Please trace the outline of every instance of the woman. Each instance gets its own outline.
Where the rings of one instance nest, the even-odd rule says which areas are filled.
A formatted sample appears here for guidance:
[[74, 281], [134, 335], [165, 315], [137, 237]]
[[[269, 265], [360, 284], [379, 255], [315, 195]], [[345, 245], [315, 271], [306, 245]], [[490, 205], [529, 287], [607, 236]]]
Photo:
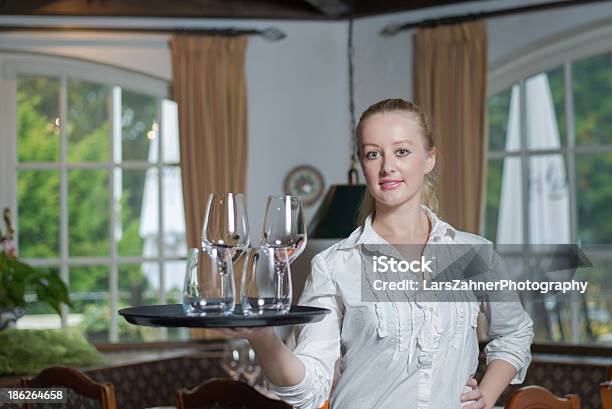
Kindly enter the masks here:
[[433, 243], [488, 244], [487, 239], [457, 230], [437, 217], [430, 207], [436, 209], [434, 193], [436, 150], [430, 129], [424, 116], [415, 105], [400, 99], [383, 100], [368, 108], [361, 117], [357, 129], [360, 161], [369, 191], [362, 205], [363, 224], [348, 237], [313, 258], [312, 270], [298, 304], [329, 308], [332, 312], [320, 322], [301, 327], [296, 348], [292, 351], [284, 345], [272, 328], [223, 330], [227, 335], [247, 338], [255, 349], [272, 391], [282, 399], [298, 408], [319, 408], [329, 396], [336, 360], [340, 358], [340, 377], [329, 400], [331, 409], [469, 408], [491, 408], [508, 383], [522, 383], [530, 360], [530, 345], [533, 337], [532, 322], [519, 303], [483, 303], [482, 307], [490, 322], [489, 334], [492, 340], [486, 347], [488, 369], [479, 387], [472, 377], [478, 362], [478, 344], [475, 330], [479, 307], [477, 303], [421, 303], [403, 302], [367, 303], [361, 301], [359, 244], [424, 244]]

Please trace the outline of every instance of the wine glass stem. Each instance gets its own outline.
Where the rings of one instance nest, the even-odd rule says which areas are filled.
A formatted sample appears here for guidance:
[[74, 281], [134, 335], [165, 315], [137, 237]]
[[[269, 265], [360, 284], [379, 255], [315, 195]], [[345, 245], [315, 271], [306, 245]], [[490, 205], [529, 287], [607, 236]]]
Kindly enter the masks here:
[[[221, 258], [220, 265], [221, 271], [228, 275], [231, 281], [233, 279], [233, 265], [231, 257], [231, 249], [224, 249], [223, 254]], [[221, 298], [227, 298], [230, 294], [227, 293], [232, 291], [228, 289], [226, 284], [227, 284], [225, 280], [221, 280]]]
[[282, 299], [283, 295], [283, 281], [286, 271], [285, 273], [284, 267], [284, 263], [282, 263], [278, 262], [277, 265], [279, 273], [278, 275], [277, 286], [277, 298], [278, 300]]
[[277, 290], [277, 294], [278, 300], [283, 303], [283, 309], [285, 303], [290, 303], [292, 298], [292, 286], [290, 274], [290, 268], [288, 262], [279, 262], [278, 265], [279, 276], [277, 281], [278, 283]]
[[[282, 292], [283, 282], [282, 284], [283, 276], [282, 271], [281, 269], [281, 273], [279, 276], [277, 292], [277, 297], [279, 300], [282, 299]], [[282, 267], [281, 268], [282, 270]]]

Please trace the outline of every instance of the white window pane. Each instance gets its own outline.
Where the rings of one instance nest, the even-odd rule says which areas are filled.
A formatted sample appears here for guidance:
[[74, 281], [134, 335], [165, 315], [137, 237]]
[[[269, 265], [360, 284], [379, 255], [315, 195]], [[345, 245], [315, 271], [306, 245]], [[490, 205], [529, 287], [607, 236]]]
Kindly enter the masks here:
[[[177, 261], [169, 261], [164, 263], [165, 281], [165, 286], [166, 304], [180, 304], [182, 301], [181, 293], [186, 269], [186, 260], [179, 260]], [[168, 340], [187, 340], [189, 337], [189, 329], [185, 328], [168, 328], [167, 332]]]
[[559, 68], [554, 70], [531, 77], [525, 81], [526, 103], [526, 118], [527, 144], [529, 149], [558, 149], [565, 145], [565, 109], [563, 69]]
[[117, 251], [120, 256], [133, 256], [154, 257], [159, 254], [158, 235], [158, 212], [157, 208], [158, 196], [158, 168], [150, 168], [146, 170], [134, 170], [116, 169], [114, 173], [116, 223], [115, 230], [115, 239], [117, 243]]
[[529, 242], [535, 244], [565, 244], [570, 242], [570, 221], [569, 190], [565, 160], [562, 154], [532, 156], [529, 160], [529, 200], [528, 204], [529, 218]]
[[186, 256], [187, 252], [183, 198], [180, 166], [174, 166], [172, 167], [164, 167], [162, 171], [163, 191], [163, 205], [164, 211], [163, 216], [163, 231], [162, 244], [164, 247], [164, 257], [181, 257]]
[[107, 85], [69, 79], [68, 84], [67, 140], [68, 162], [101, 161], [109, 161], [110, 124], [109, 119], [109, 89]]
[[[178, 131], [178, 110], [175, 102], [117, 86], [112, 82], [101, 83], [84, 81], [66, 71], [65, 83], [61, 79], [39, 75], [17, 75], [17, 97], [15, 103], [17, 130], [16, 140], [17, 158], [22, 164], [17, 174], [17, 232], [21, 256], [48, 260], [49, 265], [61, 259], [62, 266], [40, 268], [53, 270], [57, 274], [64, 269], [68, 270], [69, 290], [74, 306], [68, 313], [68, 325], [77, 325], [92, 342], [108, 342], [111, 328], [110, 294], [116, 290], [118, 306], [157, 304], [163, 299], [170, 303], [179, 302], [185, 266], [183, 261], [161, 259], [139, 263], [118, 265], [118, 288], [109, 288], [110, 272], [118, 262], [109, 257], [116, 252], [117, 257], [144, 257], [158, 259], [162, 243], [166, 257], [182, 257], [186, 254], [184, 218], [179, 160]], [[48, 328], [61, 326], [60, 317], [44, 304], [38, 301], [34, 292], [28, 289], [27, 318], [20, 320], [20, 325], [30, 324], [32, 328]], [[66, 243], [60, 243], [61, 192], [60, 187], [60, 141], [65, 130], [67, 163], [102, 162], [95, 166], [68, 165], [66, 200], [68, 237]], [[130, 325], [119, 317], [117, 321], [121, 341], [155, 341], [166, 337], [166, 330]], [[57, 163], [56, 169], [25, 169], [31, 161]], [[140, 164], [122, 162], [142, 161], [157, 165], [160, 158], [166, 164], [166, 168], [143, 169]], [[60, 91], [66, 91], [66, 112], [60, 112]], [[72, 265], [75, 257], [91, 257], [91, 261], [80, 260], [77, 266]], [[60, 257], [63, 245], [68, 248], [68, 261]], [[189, 333], [177, 331], [171, 338], [178, 339]], [[161, 266], [168, 270], [161, 278]], [[106, 165], [113, 161], [114, 170]], [[66, 123], [60, 123], [60, 118], [67, 118]], [[159, 230], [167, 232], [162, 238]], [[111, 227], [111, 214], [115, 223]]]
[[152, 163], [157, 161], [158, 146], [159, 124], [157, 120], [157, 101], [155, 97], [123, 89], [121, 91], [121, 119], [122, 127], [121, 131], [122, 141], [121, 148], [122, 152], [121, 156], [122, 160], [129, 160], [148, 161]]
[[165, 288], [167, 303], [172, 304], [181, 302], [181, 293], [186, 271], [186, 260], [177, 260], [175, 261], [168, 261], [164, 263], [165, 273]]
[[162, 134], [162, 161], [166, 163], [179, 163], [180, 159], [179, 142], [178, 113], [178, 105], [175, 101], [167, 100], [168, 99], [162, 101]]
[[578, 344], [590, 344], [597, 343], [609, 345], [612, 341], [612, 332], [609, 326], [612, 315], [612, 272], [610, 260], [589, 257], [594, 266], [589, 268], [578, 268], [573, 278], [580, 281], [585, 281], [589, 283], [585, 294], [550, 294], [545, 297], [523, 293], [527, 298], [526, 307], [534, 323], [535, 342], [558, 342]]
[[516, 244], [523, 243], [523, 211], [521, 159], [516, 157], [509, 157], [502, 159], [488, 160], [486, 195], [485, 224], [485, 235], [494, 242], [502, 244]]
[[[159, 304], [159, 262], [145, 262], [140, 264], [123, 264], [118, 266], [118, 276], [119, 288], [118, 307], [122, 308], [134, 306]], [[119, 338], [120, 342], [143, 342], [156, 340], [160, 338], [160, 331], [158, 328], [148, 327], [130, 324], [122, 317], [118, 318], [119, 330]]]
[[70, 316], [76, 317], [80, 329], [84, 331], [89, 341], [101, 343], [108, 342], [110, 327], [110, 313], [110, 300], [109, 283], [110, 267], [102, 265], [96, 265], [94, 266], [76, 266], [70, 267], [69, 274], [69, 284], [70, 297], [74, 307], [70, 311]]
[[589, 259], [593, 264], [593, 268], [581, 269], [577, 270], [575, 279], [589, 282], [584, 302], [583, 312], [580, 316], [579, 328], [580, 342], [592, 342], [612, 344], [612, 328], [609, 327], [612, 320], [612, 261], [608, 258], [595, 257], [588, 255]]
[[[25, 299], [28, 304], [25, 309], [26, 314], [16, 322], [16, 327], [19, 329], [52, 329], [61, 327], [61, 319], [54, 309], [47, 304], [39, 301], [34, 288], [28, 286], [26, 289]], [[59, 267], [52, 267], [36, 266], [37, 270], [45, 272], [50, 272], [54, 274], [59, 274]], [[74, 317], [69, 317], [69, 324], [75, 325], [79, 322], [74, 321]]]
[[520, 149], [521, 134], [520, 113], [520, 89], [518, 85], [514, 86], [502, 92], [488, 98], [488, 151], [516, 151]]
[[612, 154], [576, 155], [576, 199], [578, 218], [578, 239], [580, 244], [612, 244], [612, 218], [610, 218], [610, 209], [612, 209]]
[[489, 141], [488, 146], [488, 151], [504, 151], [506, 146], [507, 131], [509, 119], [510, 106], [511, 88], [488, 98], [487, 104], [488, 116], [488, 137]]
[[576, 145], [587, 145], [608, 144], [612, 143], [612, 62], [610, 52], [577, 61], [572, 65], [573, 83], [573, 90], [575, 117]]
[[73, 169], [68, 171], [68, 216], [69, 252], [70, 256], [108, 256], [110, 252], [109, 238], [110, 220], [109, 187], [108, 179], [109, 171], [105, 169]]
[[19, 253], [21, 257], [40, 258], [60, 258], [60, 177], [59, 170], [19, 170], [17, 174], [18, 231]]
[[60, 157], [60, 125], [59, 100], [60, 82], [58, 78], [36, 76], [18, 75], [17, 82], [16, 108], [17, 112], [17, 144], [18, 162], [25, 162], [32, 161], [41, 162], [58, 161]]

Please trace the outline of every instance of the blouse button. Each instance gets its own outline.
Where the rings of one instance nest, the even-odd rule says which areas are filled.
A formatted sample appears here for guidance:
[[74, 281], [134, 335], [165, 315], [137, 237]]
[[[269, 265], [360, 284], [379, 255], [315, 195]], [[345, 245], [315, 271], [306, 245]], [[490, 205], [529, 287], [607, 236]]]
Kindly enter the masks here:
[[426, 368], [427, 368], [431, 367], [433, 362], [433, 358], [432, 354], [426, 353], [421, 353], [418, 358], [419, 363], [421, 367]]

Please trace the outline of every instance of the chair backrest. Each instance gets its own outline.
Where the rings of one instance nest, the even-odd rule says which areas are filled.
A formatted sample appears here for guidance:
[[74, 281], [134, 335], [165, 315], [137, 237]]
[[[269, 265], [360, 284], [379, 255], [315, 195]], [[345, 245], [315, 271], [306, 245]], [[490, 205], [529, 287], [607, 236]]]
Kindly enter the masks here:
[[608, 381], [600, 384], [600, 392], [602, 404], [602, 409], [612, 409], [612, 381]]
[[[74, 368], [57, 366], [46, 368], [35, 377], [22, 378], [21, 382], [23, 387], [37, 388], [52, 387], [60, 387], [68, 389], [72, 391], [76, 394], [93, 401], [98, 401], [100, 409], [116, 409], [116, 401], [114, 388], [112, 384], [108, 382], [99, 383], [94, 381], [86, 375]], [[33, 408], [32, 404], [26, 404], [24, 408], [29, 409]]]
[[291, 406], [281, 401], [272, 399], [263, 395], [246, 383], [227, 379], [214, 378], [203, 383], [191, 390], [181, 389], [177, 391], [177, 409], [192, 409], [196, 408], [201, 409], [291, 409]]
[[609, 365], [608, 368], [608, 381], [612, 381], [612, 365]]
[[580, 400], [578, 395], [568, 395], [564, 398], [558, 398], [547, 389], [539, 386], [528, 386], [517, 389], [511, 396], [505, 408], [508, 409], [580, 409]]

